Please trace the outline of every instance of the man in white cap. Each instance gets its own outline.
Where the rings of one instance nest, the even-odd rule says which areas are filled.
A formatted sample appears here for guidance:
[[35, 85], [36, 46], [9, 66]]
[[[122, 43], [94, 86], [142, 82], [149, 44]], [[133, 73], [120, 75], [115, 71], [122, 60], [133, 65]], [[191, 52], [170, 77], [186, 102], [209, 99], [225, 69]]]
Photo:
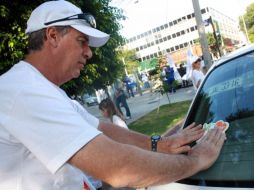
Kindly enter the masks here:
[[[26, 32], [29, 37], [27, 57], [15, 65], [6, 73], [0, 77], [0, 97], [1, 101], [0, 116], [0, 190], [7, 190], [81, 190], [83, 186], [82, 170], [83, 171], [116, 187], [141, 187], [172, 182], [189, 176], [212, 165], [218, 156], [226, 136], [219, 130], [214, 130], [203, 137], [199, 144], [191, 148], [185, 144], [198, 139], [204, 134], [200, 126], [191, 125], [181, 132], [169, 137], [154, 136], [150, 137], [117, 127], [112, 124], [100, 123], [98, 119], [91, 115], [78, 104], [74, 104], [71, 100], [59, 86], [72, 79], [78, 77], [86, 62], [93, 55], [89, 46], [98, 47], [106, 43], [109, 38], [108, 35], [95, 29], [95, 21], [92, 16], [82, 12], [79, 8], [66, 1], [51, 1], [42, 4], [33, 11], [28, 21]], [[188, 152], [187, 154], [177, 154], [175, 153]]]

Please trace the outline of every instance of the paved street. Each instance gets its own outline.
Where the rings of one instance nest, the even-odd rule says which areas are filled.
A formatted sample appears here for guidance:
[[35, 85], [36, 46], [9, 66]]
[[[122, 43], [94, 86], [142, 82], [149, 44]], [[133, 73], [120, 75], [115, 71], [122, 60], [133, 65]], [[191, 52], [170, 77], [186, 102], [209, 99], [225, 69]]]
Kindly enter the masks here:
[[[169, 100], [166, 95], [165, 93], [162, 97], [160, 93], [157, 93], [146, 91], [142, 96], [138, 95], [132, 98], [129, 98], [127, 101], [132, 115], [132, 119], [127, 120], [127, 123], [130, 123], [145, 115], [151, 111], [157, 108], [162, 105], [170, 103], [182, 101], [186, 100], [190, 100], [194, 97], [195, 93], [193, 87], [190, 87], [186, 88], [178, 89], [176, 93], [172, 94], [169, 94]], [[92, 107], [87, 107], [88, 112], [90, 112], [101, 120], [105, 120], [104, 119], [100, 113], [98, 106], [90, 106]], [[122, 109], [125, 114], [125, 111], [123, 107]]]

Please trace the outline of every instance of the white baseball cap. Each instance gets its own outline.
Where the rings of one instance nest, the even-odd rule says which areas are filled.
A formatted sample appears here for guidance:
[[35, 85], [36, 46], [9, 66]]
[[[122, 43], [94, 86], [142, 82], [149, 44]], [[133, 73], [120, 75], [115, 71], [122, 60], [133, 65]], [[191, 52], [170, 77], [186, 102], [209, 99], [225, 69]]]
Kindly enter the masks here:
[[198, 60], [202, 61], [200, 60], [202, 59], [198, 56], [193, 56], [191, 60], [193, 60], [191, 62], [192, 64], [196, 62]]
[[96, 24], [95, 20], [92, 15], [82, 12], [80, 8], [67, 1], [61, 0], [56, 1], [49, 1], [42, 4], [35, 9], [34, 9], [27, 22], [26, 34], [28, 34], [39, 30], [45, 28], [52, 26], [70, 26], [81, 32], [89, 37], [89, 46], [94, 47], [99, 47], [104, 45], [109, 39], [109, 35], [96, 29], [95, 30]]

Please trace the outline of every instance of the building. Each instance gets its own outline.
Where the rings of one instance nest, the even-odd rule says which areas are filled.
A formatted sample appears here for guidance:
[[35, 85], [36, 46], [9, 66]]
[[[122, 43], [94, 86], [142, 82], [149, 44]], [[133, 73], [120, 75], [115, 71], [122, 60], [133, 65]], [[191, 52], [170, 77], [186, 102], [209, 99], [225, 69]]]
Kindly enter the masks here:
[[[127, 39], [125, 46], [125, 48], [132, 50], [134, 49], [138, 58], [140, 62], [148, 61], [163, 55], [170, 53], [176, 63], [186, 62], [186, 56], [187, 48], [191, 45], [193, 53], [197, 55], [201, 55], [202, 53], [199, 43], [197, 43], [199, 40], [199, 36], [198, 32], [194, 13], [190, 13], [174, 20], [172, 20], [164, 24]], [[238, 44], [240, 40], [240, 34], [237, 22], [229, 17], [215, 10], [216, 9], [205, 7], [207, 8], [201, 9], [202, 17], [204, 21], [205, 29], [206, 33], [210, 32], [212, 34], [215, 29], [215, 33], [219, 36], [220, 35], [227, 40], [225, 45], [231, 45]], [[213, 21], [214, 29], [209, 21], [211, 20]]]

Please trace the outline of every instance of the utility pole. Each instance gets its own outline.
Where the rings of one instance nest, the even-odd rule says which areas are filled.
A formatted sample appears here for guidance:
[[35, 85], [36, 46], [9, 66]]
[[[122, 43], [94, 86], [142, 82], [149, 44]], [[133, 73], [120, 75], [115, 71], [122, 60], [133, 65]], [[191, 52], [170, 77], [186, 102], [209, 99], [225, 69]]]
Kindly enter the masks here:
[[207, 70], [211, 67], [212, 63], [211, 56], [209, 50], [207, 38], [205, 32], [205, 28], [203, 22], [203, 21], [199, 4], [199, 0], [192, 0], [194, 11], [196, 21], [199, 35], [200, 39], [200, 42], [203, 55], [205, 66]]
[[243, 24], [244, 29], [247, 41], [248, 45], [250, 43], [248, 34], [246, 25], [243, 15], [241, 15], [241, 17]]
[[220, 57], [222, 56], [222, 54], [220, 49], [219, 40], [218, 42], [217, 32], [216, 34], [214, 23], [211, 16], [210, 15], [210, 19], [209, 17], [211, 25], [213, 30], [214, 40], [215, 38], [216, 47]]

